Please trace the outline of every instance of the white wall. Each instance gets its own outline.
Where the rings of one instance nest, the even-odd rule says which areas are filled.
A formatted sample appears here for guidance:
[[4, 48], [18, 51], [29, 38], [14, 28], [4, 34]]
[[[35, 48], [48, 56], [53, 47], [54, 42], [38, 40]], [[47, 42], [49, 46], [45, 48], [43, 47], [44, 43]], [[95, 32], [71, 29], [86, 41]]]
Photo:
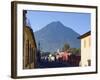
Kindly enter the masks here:
[[[10, 12], [11, 8], [10, 8], [11, 6], [11, 0], [0, 0], [0, 80], [15, 80], [10, 78], [11, 64], [11, 10]], [[63, 80], [88, 80], [86, 79], [91, 80], [100, 80], [100, 69], [99, 69], [99, 73], [98, 74], [82, 75], [67, 76], [53, 77], [37, 78], [34, 79], [36, 80], [56, 80], [54, 79]], [[52, 2], [58, 3], [62, 3], [66, 4], [64, 3], [69, 4], [69, 3], [72, 4], [78, 4], [93, 5], [98, 5], [99, 7], [99, 13], [97, 14], [100, 14], [100, 4], [100, 0], [27, 0], [28, 1], [32, 1], [49, 2], [54, 3]], [[100, 38], [100, 37], [97, 39], [99, 39], [98, 42], [99, 40], [98, 44], [100, 44]], [[98, 61], [100, 61], [100, 54], [98, 54], [99, 59]], [[28, 80], [33, 80], [33, 78], [28, 78], [30, 79], [25, 79]], [[100, 15], [98, 17], [99, 21], [100, 22]], [[100, 64], [98, 64], [98, 67], [100, 68]], [[100, 27], [99, 27], [98, 28], [98, 30], [100, 30], [100, 28]], [[100, 31], [97, 32], [99, 32], [99, 36], [100, 34]], [[98, 25], [98, 26], [100, 26], [100, 24], [100, 23]], [[98, 46], [100, 49], [100, 45]], [[27, 1], [25, 0], [23, 0], [25, 1]], [[99, 63], [100, 63], [100, 62], [97, 62]]]
[[[92, 55], [90, 51], [91, 49], [89, 43], [90, 35], [86, 37], [81, 39], [81, 66], [84, 66], [82, 67], [87, 66], [88, 66], [88, 60], [91, 60], [91, 55]], [[85, 40], [85, 44], [84, 42]], [[84, 48], [84, 46], [85, 46], [85, 47]]]

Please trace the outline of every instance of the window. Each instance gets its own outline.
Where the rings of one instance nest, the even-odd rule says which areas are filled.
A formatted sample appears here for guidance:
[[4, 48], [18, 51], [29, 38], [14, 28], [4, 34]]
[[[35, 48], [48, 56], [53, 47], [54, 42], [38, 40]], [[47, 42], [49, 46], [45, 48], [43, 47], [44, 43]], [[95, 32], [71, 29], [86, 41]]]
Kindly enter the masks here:
[[86, 48], [86, 40], [84, 40], [84, 48]]
[[32, 58], [31, 53], [32, 55], [31, 50], [31, 44], [29, 44], [29, 64], [31, 64], [31, 58], [32, 60], [31, 56]]
[[26, 68], [29, 63], [29, 40], [26, 40], [26, 49], [25, 47], [26, 51], [25, 62], [25, 66]]
[[34, 62], [33, 61], [33, 51], [31, 45], [30, 47], [30, 63]]
[[34, 55], [33, 48], [30, 44], [30, 64], [33, 63], [34, 59]]
[[89, 36], [89, 48], [91, 45], [91, 38]]
[[33, 56], [34, 52], [33, 54], [33, 48], [31, 46], [31, 58], [32, 56], [31, 62], [33, 62], [34, 54]]
[[91, 60], [88, 60], [88, 66], [91, 66]]

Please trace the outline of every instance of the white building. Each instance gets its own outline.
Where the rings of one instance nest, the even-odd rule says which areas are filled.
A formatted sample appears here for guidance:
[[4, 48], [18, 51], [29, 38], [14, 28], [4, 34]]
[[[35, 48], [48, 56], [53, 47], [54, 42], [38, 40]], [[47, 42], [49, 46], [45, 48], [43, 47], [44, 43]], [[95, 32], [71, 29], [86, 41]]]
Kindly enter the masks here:
[[79, 39], [81, 39], [81, 60], [80, 65], [84, 67], [85, 66], [90, 66], [91, 64], [91, 32], [90, 31], [80, 36]]

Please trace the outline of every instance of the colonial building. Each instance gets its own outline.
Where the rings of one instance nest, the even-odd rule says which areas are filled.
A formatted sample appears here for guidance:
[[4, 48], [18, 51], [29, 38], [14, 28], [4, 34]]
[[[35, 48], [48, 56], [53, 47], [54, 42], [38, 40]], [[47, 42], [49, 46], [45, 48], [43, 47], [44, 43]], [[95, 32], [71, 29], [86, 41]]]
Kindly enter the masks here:
[[23, 26], [24, 24], [23, 29], [23, 69], [31, 69], [36, 67], [36, 49], [37, 49], [35, 40], [34, 35], [32, 28], [28, 25], [26, 23], [26, 15], [24, 15], [28, 12], [24, 11], [23, 12]]
[[58, 52], [57, 56], [56, 54], [56, 59], [62, 61], [68, 61], [68, 59], [70, 55], [71, 54], [66, 51], [61, 51], [63, 52]]
[[81, 39], [81, 61], [80, 65], [83, 66], [90, 66], [91, 64], [91, 32], [90, 31], [80, 36], [79, 39]]

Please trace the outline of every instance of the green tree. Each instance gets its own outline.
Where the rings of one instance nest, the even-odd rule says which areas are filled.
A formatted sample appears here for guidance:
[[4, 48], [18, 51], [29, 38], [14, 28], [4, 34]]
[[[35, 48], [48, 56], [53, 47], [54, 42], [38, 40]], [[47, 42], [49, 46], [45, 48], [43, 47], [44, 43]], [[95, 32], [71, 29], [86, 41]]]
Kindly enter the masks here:
[[80, 48], [71, 48], [71, 53], [75, 55], [80, 55]]
[[70, 45], [67, 43], [65, 43], [62, 49], [64, 51], [68, 51], [66, 50], [70, 49]]

